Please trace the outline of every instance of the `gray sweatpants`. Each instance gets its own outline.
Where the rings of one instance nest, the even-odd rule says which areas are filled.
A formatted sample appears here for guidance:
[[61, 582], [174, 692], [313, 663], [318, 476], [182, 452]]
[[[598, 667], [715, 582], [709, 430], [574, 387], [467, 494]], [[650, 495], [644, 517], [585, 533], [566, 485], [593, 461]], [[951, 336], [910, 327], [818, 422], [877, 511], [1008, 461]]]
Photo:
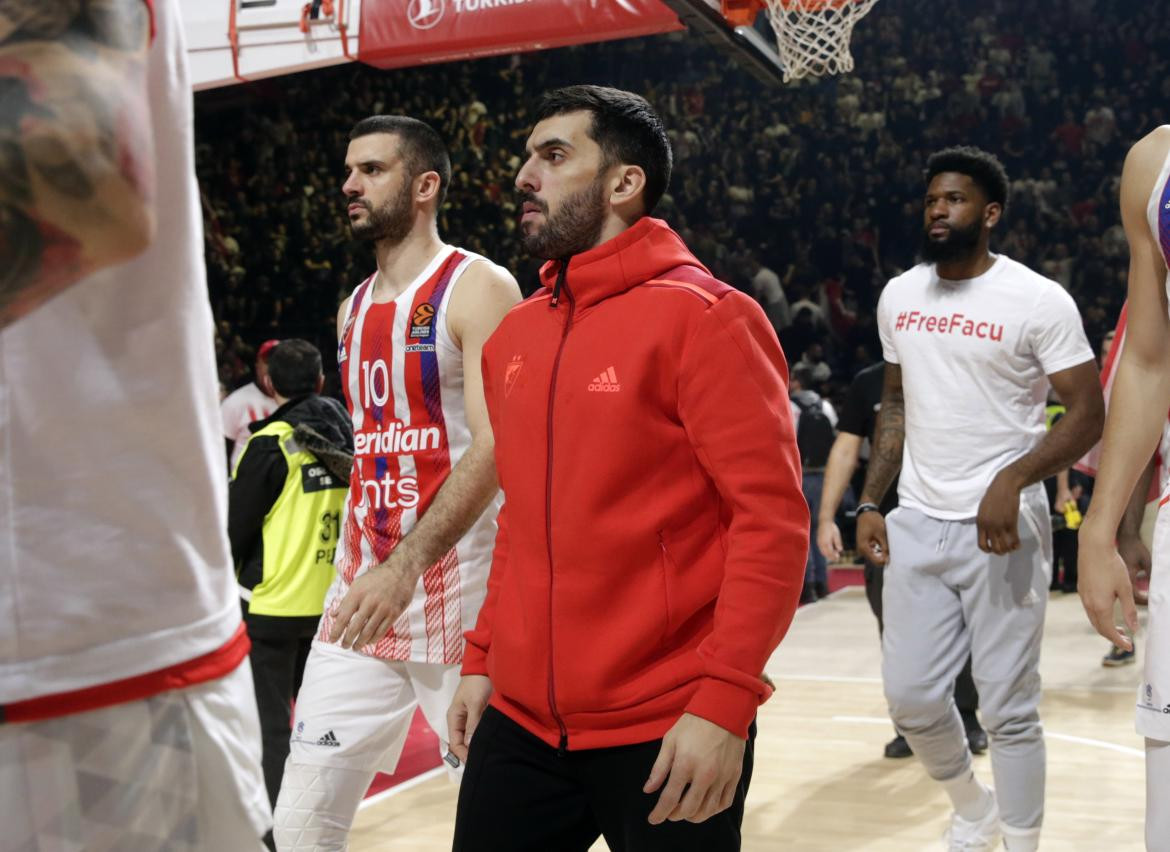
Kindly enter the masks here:
[[1020, 547], [1008, 556], [998, 556], [978, 550], [975, 519], [952, 521], [936, 519], [910, 508], [896, 508], [887, 519], [890, 561], [886, 569], [884, 593], [883, 680], [891, 717], [931, 776], [938, 781], [952, 780], [970, 769], [971, 760], [961, 719], [953, 699], [953, 682], [971, 653], [972, 673], [980, 696], [983, 724], [989, 734], [992, 765], [1002, 823], [1013, 828], [1039, 830], [1043, 816], [1046, 755], [1038, 708], [1041, 692], [1038, 664], [1051, 568], [1050, 521], [1042, 490], [1030, 489], [1022, 497], [1019, 527]]

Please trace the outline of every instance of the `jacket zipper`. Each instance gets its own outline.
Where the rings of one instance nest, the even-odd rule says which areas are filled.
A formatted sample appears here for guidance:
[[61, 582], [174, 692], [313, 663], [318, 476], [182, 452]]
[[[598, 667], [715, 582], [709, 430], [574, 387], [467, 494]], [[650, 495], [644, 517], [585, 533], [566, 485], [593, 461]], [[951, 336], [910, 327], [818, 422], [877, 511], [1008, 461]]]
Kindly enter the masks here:
[[554, 360], [550, 385], [547, 415], [546, 508], [546, 537], [549, 565], [548, 621], [548, 698], [550, 710], [559, 730], [558, 756], [563, 757], [568, 748], [568, 736], [567, 729], [556, 705], [553, 653], [553, 561], [552, 526], [553, 425], [554, 400], [559, 366], [575, 310], [575, 301], [567, 285], [567, 281], [562, 281], [562, 286], [569, 303], [560, 343]]

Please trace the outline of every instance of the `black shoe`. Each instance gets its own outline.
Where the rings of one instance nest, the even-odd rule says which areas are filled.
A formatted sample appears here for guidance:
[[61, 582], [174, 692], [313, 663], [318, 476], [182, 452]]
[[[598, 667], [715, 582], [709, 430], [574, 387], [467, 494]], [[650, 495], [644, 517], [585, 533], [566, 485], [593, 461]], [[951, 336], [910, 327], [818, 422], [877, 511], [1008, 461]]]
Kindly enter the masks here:
[[987, 733], [977, 722], [975, 726], [967, 728], [966, 733], [967, 740], [970, 750], [973, 755], [980, 755], [987, 751], [989, 744]]
[[1077, 586], [1075, 583], [1070, 585], [1068, 584], [1064, 584], [1060, 587], [1062, 592], [1068, 594], [1073, 594], [1077, 593]]
[[829, 593], [827, 582], [817, 581], [813, 585], [816, 596], [818, 599], [827, 597]]
[[884, 756], [888, 758], [897, 759], [911, 757], [914, 753], [906, 740], [902, 735], [896, 735], [893, 739], [886, 744], [884, 748]]
[[799, 601], [800, 605], [815, 603], [818, 598], [813, 584], [805, 584], [802, 591]]
[[1116, 646], [1112, 646], [1110, 652], [1102, 659], [1102, 665], [1106, 667], [1119, 667], [1136, 662], [1136, 653], [1132, 650], [1125, 650]]

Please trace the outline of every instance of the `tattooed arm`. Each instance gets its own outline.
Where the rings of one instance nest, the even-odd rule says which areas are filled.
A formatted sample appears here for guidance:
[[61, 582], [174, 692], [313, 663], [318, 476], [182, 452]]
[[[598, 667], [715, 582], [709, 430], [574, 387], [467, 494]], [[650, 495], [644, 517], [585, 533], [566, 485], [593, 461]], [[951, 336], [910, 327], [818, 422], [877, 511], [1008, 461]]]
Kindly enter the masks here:
[[901, 468], [905, 436], [905, 406], [900, 365], [887, 362], [883, 374], [883, 388], [881, 406], [875, 432], [875, 437], [860, 502], [881, 503]]
[[144, 0], [0, 0], [0, 330], [98, 269], [130, 259], [147, 248], [153, 235], [153, 150], [146, 90], [145, 59], [150, 37], [150, 11]]
[[[880, 504], [901, 467], [905, 437], [905, 405], [900, 364], [886, 362], [884, 370], [882, 400], [860, 503]], [[883, 565], [888, 559], [889, 551], [884, 519], [877, 510], [857, 514], [857, 547], [868, 560]]]

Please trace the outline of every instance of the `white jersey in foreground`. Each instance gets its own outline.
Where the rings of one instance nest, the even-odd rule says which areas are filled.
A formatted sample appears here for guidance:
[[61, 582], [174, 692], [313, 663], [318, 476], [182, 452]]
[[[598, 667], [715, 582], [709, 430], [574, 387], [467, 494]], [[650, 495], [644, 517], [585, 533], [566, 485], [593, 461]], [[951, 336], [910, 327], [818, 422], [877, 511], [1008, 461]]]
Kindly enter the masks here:
[[906, 439], [898, 494], [900, 503], [939, 519], [973, 518], [992, 478], [1003, 468], [1030, 451], [1044, 436], [1048, 375], [1094, 360], [1076, 305], [1063, 287], [1000, 254], [988, 271], [974, 279], [956, 282], [939, 278], [934, 264], [920, 264], [889, 282], [879, 301], [878, 322], [885, 361], [901, 366], [906, 412]]
[[[1169, 430], [1164, 427], [1161, 448], [1163, 480], [1163, 493], [1159, 505], [1152, 546], [1153, 567], [1150, 573], [1149, 598], [1149, 621], [1146, 633], [1146, 650], [1143, 668], [1143, 676], [1138, 692], [1136, 724], [1139, 734], [1164, 742], [1170, 742], [1170, 507], [1170, 485], [1166, 484], [1165, 473], [1170, 464], [1167, 460]], [[1147, 209], [1147, 218], [1153, 236], [1159, 246], [1163, 260], [1170, 270], [1170, 155], [1168, 155], [1152, 190]], [[1170, 273], [1165, 285], [1170, 299]]]
[[157, 232], [152, 246], [135, 260], [94, 274], [0, 332], [0, 705], [89, 688], [176, 666], [224, 648], [234, 636], [237, 654], [247, 652], [226, 535], [226, 496], [211, 313], [206, 291], [200, 202], [194, 173], [192, 106], [180, 20], [175, 2], [154, 3], [156, 33], [146, 67], [157, 180]]

